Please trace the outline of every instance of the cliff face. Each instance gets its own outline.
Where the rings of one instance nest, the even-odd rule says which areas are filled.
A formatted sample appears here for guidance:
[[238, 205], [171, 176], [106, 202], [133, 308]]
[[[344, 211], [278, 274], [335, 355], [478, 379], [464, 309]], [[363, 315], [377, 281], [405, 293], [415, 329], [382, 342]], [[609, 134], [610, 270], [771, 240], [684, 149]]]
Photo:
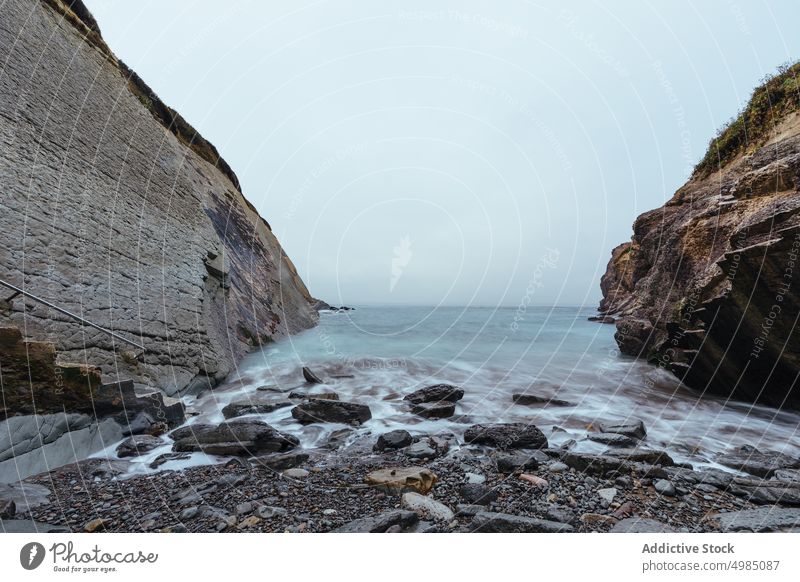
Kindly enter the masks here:
[[117, 60], [100, 35], [97, 25], [80, 1], [42, 0], [11, 0], [3, 4], [0, 30], [3, 64], [0, 70], [0, 225], [0, 278], [144, 345], [146, 351], [137, 361], [135, 350], [101, 332], [84, 326], [20, 295], [0, 307], [0, 324], [19, 327], [25, 337], [54, 343], [58, 360], [99, 366], [104, 382], [132, 379], [139, 385], [156, 386], [170, 395], [215, 384], [231, 372], [239, 358], [251, 347], [314, 325], [317, 317], [307, 290], [267, 224], [241, 194], [235, 174], [208, 143], [182, 117], [161, 102], [138, 76]]
[[617, 343], [623, 353], [643, 357], [674, 373], [690, 388], [736, 399], [795, 409], [800, 408], [800, 334], [798, 328], [800, 313], [800, 131], [798, 76], [800, 69], [796, 64], [757, 89], [745, 111], [713, 141], [709, 152], [696, 170], [694, 176], [661, 208], [642, 214], [634, 223], [632, 240], [615, 248], [601, 284], [603, 295], [599, 310], [617, 317]]

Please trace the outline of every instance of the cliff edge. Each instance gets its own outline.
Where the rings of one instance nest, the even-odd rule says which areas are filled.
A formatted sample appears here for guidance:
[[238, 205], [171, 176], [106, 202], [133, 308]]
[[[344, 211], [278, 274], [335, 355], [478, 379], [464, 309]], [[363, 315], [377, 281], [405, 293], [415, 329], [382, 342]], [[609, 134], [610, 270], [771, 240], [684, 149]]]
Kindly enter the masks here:
[[712, 140], [708, 153], [696, 168], [692, 177], [663, 207], [642, 214], [635, 220], [632, 240], [615, 248], [601, 283], [603, 295], [599, 311], [616, 318], [616, 340], [622, 353], [645, 358], [673, 373], [688, 386], [701, 392], [783, 408], [800, 409], [800, 335], [797, 331], [800, 310], [800, 136], [800, 63], [785, 67], [757, 88], [744, 110]]
[[11, 0], [3, 4], [0, 32], [3, 62], [0, 72], [0, 227], [5, 242], [0, 249], [0, 278], [145, 346], [144, 354], [102, 332], [85, 326], [21, 295], [0, 303], [0, 324], [19, 328], [25, 338], [53, 343], [59, 361], [98, 366], [104, 383], [133, 379], [138, 386], [157, 387], [170, 396], [211, 387], [233, 371], [237, 361], [252, 347], [315, 325], [317, 316], [311, 296], [264, 219], [242, 195], [236, 175], [214, 148], [115, 56], [103, 40], [96, 22], [80, 0]]

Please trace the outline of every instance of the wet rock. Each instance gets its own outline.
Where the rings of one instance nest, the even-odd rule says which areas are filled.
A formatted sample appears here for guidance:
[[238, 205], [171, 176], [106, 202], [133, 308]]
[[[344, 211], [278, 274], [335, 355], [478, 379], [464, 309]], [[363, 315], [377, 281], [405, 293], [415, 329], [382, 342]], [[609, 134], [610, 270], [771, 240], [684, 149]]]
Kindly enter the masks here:
[[725, 491], [756, 504], [762, 504], [800, 506], [800, 483], [793, 483], [770, 480], [735, 477]]
[[292, 402], [285, 400], [281, 400], [262, 402], [255, 402], [251, 400], [240, 401], [232, 402], [224, 407], [222, 411], [224, 418], [228, 419], [251, 414], [267, 414], [284, 407], [292, 406]]
[[800, 531], [800, 508], [763, 507], [755, 509], [736, 511], [725, 513], [719, 513], [712, 518], [724, 533], [741, 531], [760, 532], [767, 532]]
[[307, 367], [302, 367], [302, 373], [304, 378], [308, 383], [315, 384], [323, 384], [324, 382], [315, 374]]
[[761, 452], [752, 447], [744, 446], [734, 451], [720, 455], [716, 458], [717, 462], [725, 466], [760, 477], [769, 478], [779, 469], [800, 469], [800, 459], [796, 459], [777, 452]]
[[405, 396], [404, 400], [412, 404], [418, 404], [444, 401], [455, 402], [462, 399], [464, 395], [464, 391], [457, 387], [446, 384], [438, 384], [426, 387], [415, 391]]
[[318, 392], [296, 391], [291, 391], [288, 396], [291, 399], [305, 399], [312, 398], [324, 400], [339, 400], [339, 396], [338, 393], [330, 391], [326, 392]]
[[149, 412], [141, 411], [132, 416], [134, 417], [126, 422], [119, 423], [122, 425], [122, 432], [123, 436], [138, 435], [138, 434], [147, 433], [156, 423], [156, 422]]
[[121, 458], [139, 456], [163, 445], [162, 439], [148, 435], [135, 435], [126, 439], [117, 447], [116, 452], [117, 456]]
[[412, 492], [404, 493], [401, 499], [401, 506], [405, 509], [410, 510], [434, 520], [450, 522], [454, 517], [454, 512], [445, 505], [429, 497]]
[[421, 417], [431, 419], [448, 418], [454, 415], [456, 406], [455, 402], [443, 401], [437, 402], [428, 402], [411, 405], [411, 411], [415, 414]]
[[0, 499], [0, 519], [14, 519], [16, 512], [16, 505], [13, 499]]
[[643, 439], [646, 435], [646, 430], [644, 424], [641, 420], [632, 420], [624, 422], [603, 422], [599, 424], [600, 433], [613, 433], [620, 434], [637, 439]]
[[181, 453], [170, 452], [162, 454], [155, 458], [149, 465], [150, 469], [155, 469], [166, 463], [170, 461], [177, 460], [185, 460], [190, 458], [191, 454], [187, 452]]
[[505, 473], [511, 473], [517, 470], [534, 470], [538, 468], [540, 464], [540, 460], [535, 456], [520, 451], [515, 453], [499, 453], [493, 456], [498, 472]]
[[621, 449], [608, 451], [609, 455], [622, 458], [628, 461], [638, 463], [644, 463], [653, 465], [672, 466], [676, 463], [666, 451], [637, 448], [625, 449]]
[[307, 461], [309, 457], [308, 453], [296, 452], [288, 452], [286, 453], [279, 453], [267, 455], [261, 455], [253, 459], [252, 463], [258, 466], [266, 468], [275, 471], [282, 471], [296, 467]]
[[773, 479], [775, 479], [783, 482], [796, 483], [800, 483], [800, 470], [792, 469], [777, 469], [773, 475]]
[[515, 404], [522, 405], [540, 405], [538, 404], [553, 406], [559, 406], [563, 407], [568, 406], [574, 406], [574, 404], [564, 400], [553, 398], [545, 397], [529, 394], [516, 393], [512, 395], [512, 399]]
[[190, 435], [176, 441], [173, 445], [174, 452], [182, 452], [201, 451], [209, 454], [230, 455], [250, 455], [266, 452], [279, 452], [294, 448], [300, 443], [296, 437], [282, 433], [262, 421], [254, 420], [231, 420], [222, 423], [216, 427], [200, 429], [195, 428]]
[[437, 453], [435, 449], [429, 445], [426, 439], [413, 444], [406, 448], [403, 452], [405, 456], [411, 459], [432, 459], [436, 457]]
[[676, 487], [669, 481], [665, 479], [659, 479], [654, 483], [654, 487], [657, 492], [662, 495], [673, 497], [677, 495]]
[[635, 516], [621, 520], [612, 527], [610, 533], [673, 533], [677, 531], [674, 528], [657, 520]]
[[436, 475], [428, 469], [420, 467], [399, 467], [382, 469], [369, 473], [365, 479], [366, 483], [373, 486], [391, 493], [402, 493], [408, 491], [415, 491], [422, 494], [426, 494], [431, 490], [438, 479]]
[[308, 424], [318, 422], [353, 424], [360, 424], [372, 419], [371, 411], [368, 406], [356, 403], [328, 400], [310, 399], [292, 409], [292, 416], [302, 424]]
[[566, 533], [574, 531], [571, 525], [563, 523], [535, 518], [519, 516], [508, 514], [488, 512], [481, 512], [476, 514], [469, 526], [470, 531], [489, 533]]
[[460, 487], [459, 492], [462, 499], [466, 504], [473, 505], [488, 505], [497, 499], [497, 495], [496, 491], [482, 484], [472, 483], [467, 483]]
[[418, 523], [419, 519], [418, 514], [412, 511], [400, 510], [392, 510], [375, 516], [367, 517], [355, 520], [340, 527], [334, 531], [338, 533], [384, 533], [392, 527], [397, 527], [401, 531], [406, 531]]
[[589, 440], [614, 447], [631, 447], [636, 445], [638, 441], [635, 439], [622, 434], [612, 433], [590, 433], [586, 436]]
[[465, 431], [465, 444], [480, 444], [501, 449], [538, 448], [548, 447], [547, 437], [533, 424], [513, 423], [499, 424], [483, 424], [473, 425]]
[[185, 439], [190, 437], [196, 433], [206, 432], [215, 428], [216, 425], [201, 423], [188, 425], [175, 429], [167, 435], [174, 441]]
[[409, 432], [404, 430], [395, 430], [380, 434], [374, 447], [374, 451], [394, 450], [406, 447], [412, 444], [413, 439]]
[[[577, 471], [599, 475], [604, 475], [611, 472], [618, 472], [627, 473], [635, 471], [643, 476], [656, 477], [665, 477], [666, 473], [663, 469], [652, 464], [631, 460], [637, 458], [624, 455], [595, 455], [565, 451], [562, 455], [562, 461], [570, 467]], [[671, 460], [666, 454], [655, 451], [656, 455], [648, 458], [660, 460], [667, 464]]]

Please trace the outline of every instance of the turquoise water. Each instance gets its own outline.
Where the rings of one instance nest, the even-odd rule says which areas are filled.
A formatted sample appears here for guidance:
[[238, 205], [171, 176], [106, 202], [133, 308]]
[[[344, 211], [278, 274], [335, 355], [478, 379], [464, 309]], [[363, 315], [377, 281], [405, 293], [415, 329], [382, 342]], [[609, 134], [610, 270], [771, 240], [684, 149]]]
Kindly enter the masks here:
[[[613, 338], [614, 326], [586, 321], [595, 310], [572, 308], [489, 308], [361, 307], [353, 311], [321, 314], [319, 326], [274, 344], [248, 356], [224, 386], [196, 400], [186, 400], [190, 410], [200, 413], [189, 422], [222, 422], [221, 408], [232, 401], [266, 396], [258, 387], [273, 384], [283, 389], [306, 388], [299, 368], [306, 364], [327, 382], [320, 390], [335, 390], [341, 399], [369, 405], [374, 416], [353, 435], [403, 428], [415, 433], [435, 433], [447, 430], [460, 435], [469, 424], [480, 422], [531, 422], [543, 429], [554, 446], [574, 438], [577, 450], [600, 452], [605, 446], [586, 440], [587, 431], [599, 421], [643, 419], [648, 431], [645, 446], [668, 449], [676, 459], [713, 467], [715, 454], [743, 444], [800, 455], [797, 436], [800, 415], [709, 398], [699, 398], [665, 371], [618, 354]], [[401, 397], [416, 388], [442, 382], [458, 385], [466, 391], [453, 419], [425, 420], [410, 414]], [[297, 435], [305, 448], [318, 447], [342, 424], [298, 425], [287, 408], [260, 417], [282, 430]], [[569, 407], [515, 405], [510, 397], [517, 392], [564, 399], [574, 404]], [[197, 456], [188, 463], [211, 462], [203, 456]], [[165, 448], [140, 459], [145, 463]]]

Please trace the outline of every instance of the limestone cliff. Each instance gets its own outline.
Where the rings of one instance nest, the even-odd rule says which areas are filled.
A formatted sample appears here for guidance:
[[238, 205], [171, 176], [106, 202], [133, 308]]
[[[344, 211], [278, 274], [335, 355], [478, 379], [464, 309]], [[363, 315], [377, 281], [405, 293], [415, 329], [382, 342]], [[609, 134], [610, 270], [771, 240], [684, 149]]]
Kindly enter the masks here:
[[170, 395], [213, 385], [232, 371], [237, 361], [251, 347], [314, 325], [317, 318], [309, 293], [266, 222], [242, 196], [236, 176], [214, 148], [113, 54], [102, 38], [97, 24], [79, 0], [9, 0], [3, 4], [0, 24], [0, 196], [1, 206], [0, 277], [145, 346], [142, 356], [128, 346], [19, 295], [1, 306], [0, 325], [19, 327], [25, 338], [53, 343], [59, 360], [99, 366], [104, 382], [132, 379], [140, 386], [156, 386]]
[[708, 153], [697, 167], [692, 177], [663, 207], [641, 215], [634, 223], [632, 240], [615, 248], [601, 284], [603, 295], [600, 311], [617, 317], [617, 341], [623, 353], [646, 358], [677, 375], [689, 387], [730, 398], [794, 409], [800, 408], [800, 334], [797, 327], [800, 314], [800, 126], [800, 64], [782, 68], [781, 72], [756, 89], [747, 107], [712, 142]]

